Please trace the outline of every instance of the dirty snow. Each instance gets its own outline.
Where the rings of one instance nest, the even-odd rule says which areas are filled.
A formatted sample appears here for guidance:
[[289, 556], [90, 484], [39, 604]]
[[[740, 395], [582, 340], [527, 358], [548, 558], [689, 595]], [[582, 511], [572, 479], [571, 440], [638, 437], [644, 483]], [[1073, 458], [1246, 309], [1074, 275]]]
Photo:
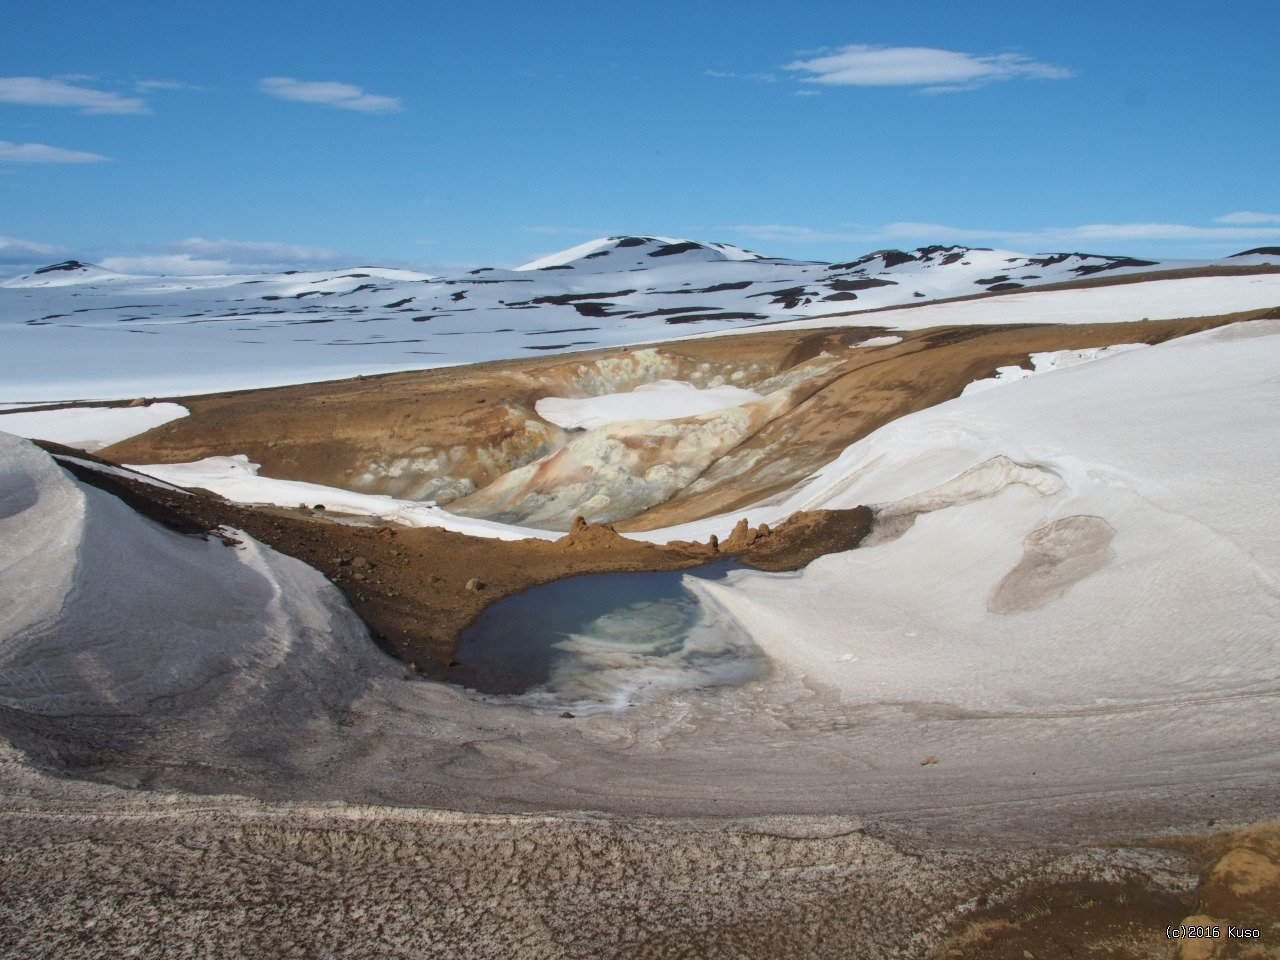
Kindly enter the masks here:
[[366, 630], [339, 592], [316, 571], [239, 533], [237, 546], [174, 533], [138, 515], [118, 499], [68, 478], [45, 454], [19, 438], [0, 433], [0, 514], [0, 540], [18, 550], [0, 562], [0, 609], [5, 611], [0, 641], [0, 706], [51, 717], [188, 713], [226, 697], [245, 716], [287, 714], [291, 707], [309, 711], [306, 701], [335, 703], [346, 697], [353, 678], [373, 668], [378, 654], [369, 644]]

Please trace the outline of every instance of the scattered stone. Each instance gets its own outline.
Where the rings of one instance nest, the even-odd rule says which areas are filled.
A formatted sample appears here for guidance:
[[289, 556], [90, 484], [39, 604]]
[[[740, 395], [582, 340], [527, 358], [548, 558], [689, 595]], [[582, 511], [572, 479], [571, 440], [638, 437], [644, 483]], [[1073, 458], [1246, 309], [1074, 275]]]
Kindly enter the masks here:
[[371, 569], [373, 566], [368, 559], [362, 556], [357, 556], [351, 560], [351, 565], [357, 569]]
[[575, 714], [569, 711], [565, 711], [560, 714], [560, 718], [570, 719], [575, 718]]
[[930, 755], [920, 761], [920, 766], [927, 766], [936, 764], [938, 762], [935, 756]]
[[325, 504], [315, 504], [313, 508], [315, 511], [322, 512], [326, 510]]
[[466, 582], [465, 589], [475, 592], [478, 592], [486, 588], [486, 584], [478, 578], [473, 577]]

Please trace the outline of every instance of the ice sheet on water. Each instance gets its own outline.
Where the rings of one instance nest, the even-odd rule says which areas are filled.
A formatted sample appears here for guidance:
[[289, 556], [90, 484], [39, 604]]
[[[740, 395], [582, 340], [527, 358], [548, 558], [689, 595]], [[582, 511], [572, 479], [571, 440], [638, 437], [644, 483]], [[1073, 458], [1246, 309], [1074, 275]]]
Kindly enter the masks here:
[[699, 589], [704, 579], [724, 576], [729, 568], [722, 564], [689, 573], [604, 574], [575, 577], [537, 587], [491, 605], [464, 634], [456, 657], [476, 675], [475, 686], [482, 694], [514, 696], [515, 701], [540, 709], [571, 709], [578, 713], [620, 710], [665, 694], [739, 684], [762, 675], [766, 664], [742, 628]]

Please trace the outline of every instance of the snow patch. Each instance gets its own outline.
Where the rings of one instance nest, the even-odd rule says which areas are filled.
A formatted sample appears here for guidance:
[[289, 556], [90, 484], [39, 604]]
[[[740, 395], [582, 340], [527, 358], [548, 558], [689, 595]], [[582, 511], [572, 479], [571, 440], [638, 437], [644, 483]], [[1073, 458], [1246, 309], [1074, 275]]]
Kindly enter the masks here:
[[567, 430], [590, 430], [613, 423], [636, 420], [663, 421], [679, 419], [715, 411], [762, 399], [762, 395], [754, 391], [731, 386], [702, 389], [687, 381], [661, 380], [653, 383], [642, 384], [631, 391], [586, 398], [545, 397], [536, 402], [535, 411], [545, 420]]

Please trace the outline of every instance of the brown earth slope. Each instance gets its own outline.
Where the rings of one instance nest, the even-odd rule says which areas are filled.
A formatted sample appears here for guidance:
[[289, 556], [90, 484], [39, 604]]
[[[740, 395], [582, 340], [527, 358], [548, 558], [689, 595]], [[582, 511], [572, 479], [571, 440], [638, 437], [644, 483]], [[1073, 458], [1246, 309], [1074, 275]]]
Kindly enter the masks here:
[[263, 475], [446, 504], [565, 446], [566, 433], [538, 417], [533, 406], [541, 396], [596, 396], [667, 377], [706, 386], [720, 381], [751, 388], [805, 365], [816, 371], [793, 390], [791, 408], [749, 436], [667, 500], [617, 523], [620, 530], [647, 530], [736, 510], [793, 487], [852, 443], [897, 418], [957, 396], [969, 381], [992, 375], [1000, 365], [1025, 364], [1029, 353], [1134, 342], [1155, 343], [1221, 324], [1265, 315], [1265, 310], [1225, 316], [1139, 323], [942, 328], [906, 333], [898, 344], [867, 348], [856, 344], [886, 332], [876, 328], [766, 332], [573, 355], [549, 362], [544, 358], [181, 399], [192, 415], [100, 451], [107, 459], [128, 463], [181, 462], [240, 452], [261, 465]]

